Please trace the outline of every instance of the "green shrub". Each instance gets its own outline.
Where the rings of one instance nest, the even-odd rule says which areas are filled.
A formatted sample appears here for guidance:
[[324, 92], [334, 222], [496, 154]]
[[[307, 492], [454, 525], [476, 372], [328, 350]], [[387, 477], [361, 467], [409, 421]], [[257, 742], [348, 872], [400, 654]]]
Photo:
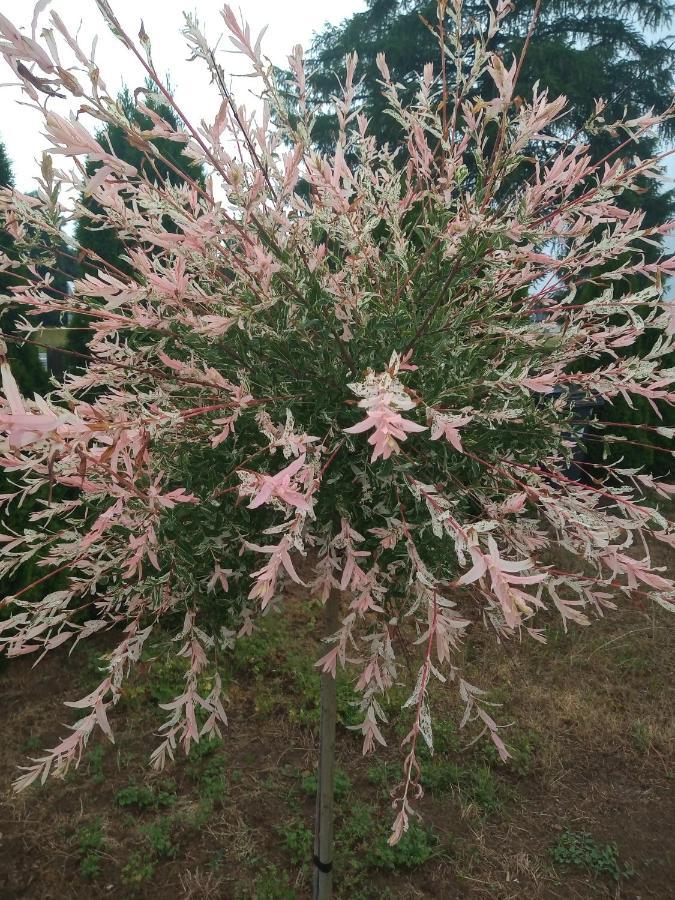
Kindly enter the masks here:
[[556, 865], [582, 868], [598, 876], [606, 875], [617, 881], [631, 874], [632, 870], [628, 866], [622, 867], [619, 862], [617, 845], [613, 842], [602, 845], [597, 843], [589, 832], [574, 832], [567, 829], [550, 848], [550, 853]]

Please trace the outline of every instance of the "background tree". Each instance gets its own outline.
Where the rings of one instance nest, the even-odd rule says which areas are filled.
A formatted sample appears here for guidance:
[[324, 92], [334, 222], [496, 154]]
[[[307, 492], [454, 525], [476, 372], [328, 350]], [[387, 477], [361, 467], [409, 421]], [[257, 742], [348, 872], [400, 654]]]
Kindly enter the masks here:
[[[23, 271], [15, 269], [0, 271], [0, 334], [4, 335], [8, 357], [18, 384], [25, 395], [31, 397], [37, 393], [43, 395], [50, 385], [46, 364], [41, 360], [38, 347], [33, 344], [20, 342], [21, 334], [17, 329], [17, 323], [26, 316], [23, 311], [8, 303], [11, 287], [24, 282], [25, 266]], [[31, 495], [26, 497], [21, 505], [15, 502], [3, 507], [3, 528], [9, 527], [14, 532], [21, 533], [30, 523], [30, 516], [36, 507], [36, 497]], [[31, 583], [36, 577], [35, 563], [29, 561], [3, 579], [3, 589], [10, 593], [14, 593]], [[13, 187], [13, 177], [11, 165], [4, 144], [0, 141], [0, 187]], [[0, 254], [16, 262], [17, 255], [14, 238], [4, 227], [0, 226]], [[0, 472], [0, 495], [10, 495], [17, 492], [15, 478], [3, 468]]]
[[[23, 391], [30, 395], [36, 392], [43, 393], [48, 384], [47, 369], [40, 359], [38, 348], [30, 344], [19, 344], [15, 339], [19, 338], [16, 327], [20, 315], [16, 308], [3, 303], [0, 307], [0, 327], [8, 337], [8, 353], [17, 374], [17, 380]], [[14, 184], [11, 164], [4, 145], [0, 140], [0, 187], [10, 187]], [[9, 295], [11, 286], [21, 283], [21, 277], [16, 271], [0, 271], [0, 304], [4, 296]], [[11, 259], [15, 256], [13, 236], [3, 227], [0, 231], [0, 252]]]
[[[608, 100], [607, 121], [618, 119], [625, 112], [630, 119], [652, 108], [662, 108], [672, 93], [675, 51], [667, 38], [654, 36], [670, 23], [674, 5], [666, 0], [543, 0], [519, 78], [519, 92], [529, 95], [536, 81], [554, 96], [565, 95], [569, 101], [569, 113], [557, 127], [565, 135], [582, 130], [600, 96]], [[333, 146], [337, 132], [334, 119], [327, 110], [340, 80], [344, 75], [346, 54], [357, 51], [363, 77], [355, 93], [380, 140], [399, 143], [401, 127], [387, 111], [376, 64], [376, 55], [383, 51], [393, 80], [402, 86], [402, 96], [409, 101], [417, 88], [415, 74], [436, 56], [437, 38], [427, 23], [435, 23], [437, 3], [414, 0], [367, 0], [367, 9], [336, 25], [327, 26], [314, 40], [308, 58], [308, 82], [319, 109], [312, 137], [323, 150]], [[494, 35], [491, 45], [507, 64], [520, 54], [537, 4], [536, 0], [519, 0], [504, 27]], [[476, 0], [465, 0], [463, 15], [486, 21], [486, 5]], [[597, 149], [610, 143], [608, 134], [585, 134]], [[482, 79], [482, 92], [491, 95], [495, 89], [488, 79]]]
[[[184, 155], [184, 142], [175, 139], [181, 134], [181, 124], [176, 113], [153, 92], [151, 82], [146, 82], [146, 91], [133, 94], [126, 86], [117, 97], [118, 110], [129, 125], [126, 129], [118, 123], [109, 123], [96, 135], [99, 142], [114, 153], [117, 157], [135, 168], [151, 181], [176, 187], [187, 184], [189, 180], [203, 185], [203, 166]], [[81, 195], [80, 210], [76, 228], [76, 239], [83, 252], [91, 251], [99, 258], [127, 273], [131, 272], [131, 266], [124, 258], [129, 249], [129, 244], [116, 229], [99, 226], [106, 221], [102, 206], [89, 196]], [[165, 123], [166, 132], [172, 139], [155, 135], [149, 142], [155, 152], [148, 152], [147, 141], [134, 143], [134, 132], [150, 134], [159, 121]], [[91, 178], [101, 166], [100, 162], [88, 160], [86, 164], [86, 177]], [[170, 217], [166, 217], [165, 227], [173, 231]], [[144, 102], [138, 103], [142, 96]]]
[[[150, 181], [162, 186], [177, 187], [186, 185], [191, 181], [202, 186], [204, 177], [202, 164], [192, 160], [184, 154], [183, 134], [178, 116], [152, 89], [152, 82], [146, 81], [146, 90], [133, 93], [126, 87], [117, 96], [117, 111], [127, 126], [110, 121], [97, 135], [97, 139], [117, 157], [133, 167]], [[88, 261], [81, 271], [95, 274], [102, 264], [107, 264], [114, 271], [131, 274], [133, 267], [127, 257], [134, 245], [120, 228], [112, 228], [101, 205], [89, 195], [82, 194], [79, 199], [75, 237], [80, 250], [78, 258], [81, 264]], [[85, 316], [74, 316], [72, 320], [67, 347], [78, 355], [70, 359], [72, 366], [77, 367], [86, 352], [91, 333]], [[89, 159], [86, 163], [86, 176], [91, 179], [101, 167], [102, 163]], [[169, 232], [176, 231], [170, 216], [164, 215], [163, 225]], [[170, 137], [157, 136], [164, 132]], [[121, 191], [122, 200], [128, 200]]]

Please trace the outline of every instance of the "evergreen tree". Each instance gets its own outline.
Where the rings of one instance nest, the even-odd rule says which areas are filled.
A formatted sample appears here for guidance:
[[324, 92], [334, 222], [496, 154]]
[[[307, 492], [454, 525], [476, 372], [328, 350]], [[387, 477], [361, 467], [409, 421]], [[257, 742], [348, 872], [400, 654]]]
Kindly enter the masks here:
[[[40, 360], [38, 348], [30, 344], [18, 344], [16, 326], [19, 315], [16, 309], [6, 309], [2, 303], [3, 295], [9, 294], [12, 286], [20, 283], [20, 277], [15, 271], [0, 272], [0, 328], [5, 335], [9, 357], [12, 361], [12, 366], [23, 392], [30, 396], [37, 392], [42, 394], [48, 385], [47, 370]], [[11, 165], [4, 144], [0, 141], [0, 187], [11, 187], [14, 183]], [[0, 230], [0, 253], [12, 258], [14, 241], [10, 234], [4, 230]]]
[[[146, 151], [132, 144], [127, 131], [120, 125], [108, 124], [97, 136], [97, 140], [118, 157], [136, 168], [141, 176], [148, 177], [151, 181], [176, 186], [186, 183], [186, 176], [201, 185], [205, 182], [203, 168], [185, 155], [181, 143], [159, 137], [150, 140], [159, 154], [150, 156]], [[86, 211], [77, 219], [76, 238], [81, 250], [79, 259], [82, 264], [88, 251], [92, 251], [90, 272], [108, 264], [112, 269], [131, 274], [132, 270], [125, 257], [129, 247], [114, 228], [99, 228], [100, 205], [89, 196], [80, 196], [80, 207]], [[144, 131], [150, 130], [153, 124], [150, 118], [139, 109], [129, 89], [125, 87], [118, 96], [118, 106], [127, 122]], [[68, 347], [78, 354], [85, 354], [90, 334], [87, 320], [81, 315], [72, 318]], [[152, 84], [148, 83], [145, 101], [147, 108], [164, 120], [173, 130], [178, 127], [178, 119], [174, 111], [152, 92]], [[91, 177], [102, 164], [88, 160], [86, 167], [87, 176]], [[176, 230], [170, 220], [164, 215], [163, 224], [168, 231]], [[72, 365], [77, 366], [82, 356], [72, 357]]]
[[[36, 393], [44, 394], [49, 385], [47, 369], [40, 359], [36, 345], [18, 342], [20, 335], [16, 327], [20, 315], [18, 310], [7, 308], [2, 301], [10, 292], [12, 286], [21, 283], [21, 276], [13, 271], [0, 273], [0, 328], [7, 346], [7, 354], [16, 380], [25, 395], [31, 397]], [[36, 497], [30, 497], [20, 506], [12, 502], [8, 508], [3, 508], [3, 532], [7, 528], [20, 534], [26, 527], [30, 527], [30, 513], [35, 509]], [[12, 577], [3, 579], [3, 593], [11, 595], [38, 577], [37, 568], [34, 562], [28, 561]], [[12, 187], [14, 182], [11, 165], [4, 144], [0, 143], [0, 187]], [[0, 229], [0, 253], [13, 258], [14, 239], [6, 230]], [[17, 489], [11, 476], [3, 468], [0, 472], [0, 494], [13, 494]], [[9, 614], [7, 609], [3, 615]]]
[[[153, 138], [151, 142], [161, 156], [151, 158], [143, 149], [133, 145], [124, 129], [118, 125], [110, 124], [96, 136], [100, 143], [151, 180], [176, 186], [186, 183], [182, 173], [202, 185], [204, 179], [202, 167], [185, 156], [182, 143], [159, 137]], [[130, 268], [123, 258], [127, 248], [118, 234], [111, 229], [99, 229], [97, 216], [102, 212], [100, 206], [88, 196], [80, 198], [81, 206], [92, 214], [82, 214], [77, 223], [76, 237], [83, 250], [90, 250], [107, 263], [129, 274]], [[127, 121], [141, 130], [150, 130], [152, 126], [150, 118], [140, 110], [128, 88], [123, 88], [118, 97], [118, 106]], [[150, 93], [146, 100], [146, 106], [167, 122], [174, 130], [179, 123], [175, 112]], [[101, 164], [89, 161], [87, 165], [87, 176], [91, 177]]]

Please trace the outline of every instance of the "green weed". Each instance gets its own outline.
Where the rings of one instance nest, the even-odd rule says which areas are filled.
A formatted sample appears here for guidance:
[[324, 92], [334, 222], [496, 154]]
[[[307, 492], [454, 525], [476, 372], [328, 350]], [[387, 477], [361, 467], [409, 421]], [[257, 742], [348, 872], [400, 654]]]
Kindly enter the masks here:
[[134, 852], [127, 863], [122, 870], [122, 880], [125, 885], [131, 887], [138, 887], [145, 881], [150, 879], [154, 876], [155, 870], [154, 862], [148, 860], [147, 855], [140, 852]]
[[336, 836], [336, 846], [339, 852], [343, 852], [343, 856], [353, 856], [353, 851], [372, 840], [374, 828], [371, 811], [365, 804], [356, 802], [350, 805], [348, 814], [339, 827]]
[[227, 791], [228, 786], [226, 776], [223, 770], [225, 762], [222, 758], [216, 757], [211, 757], [200, 774], [198, 780], [200, 797], [214, 804], [222, 802]]
[[438, 854], [438, 837], [429, 829], [425, 829], [413, 822], [398, 843], [393, 846], [388, 845], [388, 835], [381, 835], [378, 839], [373, 850], [366, 854], [367, 861], [371, 866], [391, 871], [398, 869], [414, 869], [423, 865]]
[[488, 764], [501, 769], [506, 772], [516, 774], [521, 777], [526, 777], [531, 774], [534, 765], [535, 755], [540, 743], [538, 735], [533, 731], [514, 728], [504, 733], [504, 739], [511, 757], [506, 763], [502, 763], [495, 745], [490, 741], [485, 741], [481, 747], [481, 754]]
[[562, 866], [571, 866], [588, 870], [596, 876], [606, 875], [617, 881], [633, 873], [629, 866], [622, 867], [619, 862], [617, 845], [613, 842], [603, 845], [598, 844], [589, 832], [573, 832], [566, 829], [549, 850], [555, 864]]
[[167, 807], [175, 803], [177, 798], [177, 784], [171, 779], [166, 779], [155, 786], [132, 784], [120, 789], [115, 796], [115, 803], [122, 808], [134, 807], [141, 810], [146, 810], [152, 808]]
[[219, 751], [222, 747], [222, 742], [216, 738], [210, 738], [193, 745], [190, 751], [186, 768], [191, 778], [196, 782], [199, 799], [199, 807], [193, 818], [193, 825], [199, 827], [210, 817], [215, 807], [223, 802], [228, 789], [228, 781], [225, 773], [226, 759]]
[[21, 748], [22, 753], [31, 753], [39, 750], [42, 748], [43, 744], [42, 740], [36, 735], [31, 735], [22, 743]]
[[459, 786], [464, 778], [463, 771], [456, 762], [436, 757], [433, 761], [428, 761], [423, 765], [421, 778], [423, 787], [433, 793], [438, 794], [446, 793]]
[[119, 789], [115, 796], [115, 803], [122, 808], [135, 807], [142, 810], [154, 807], [155, 803], [155, 798], [153, 790], [148, 785], [132, 785]]
[[142, 831], [152, 851], [160, 858], [164, 859], [173, 858], [176, 854], [176, 848], [171, 839], [172, 824], [170, 820], [166, 819], [162, 819], [144, 827]]
[[166, 657], [153, 663], [148, 680], [148, 692], [150, 700], [159, 703], [169, 703], [182, 691], [185, 673], [185, 667], [181, 659]]
[[[303, 727], [315, 727], [319, 724], [320, 710], [320, 678], [312, 657], [305, 653], [289, 649], [287, 626], [283, 621], [277, 621], [273, 630], [262, 627], [245, 640], [238, 642], [233, 654], [233, 670], [249, 679], [253, 677], [260, 687], [256, 694], [256, 711], [262, 715], [268, 715], [276, 710], [283, 710], [291, 721]], [[359, 715], [355, 704], [356, 696], [348, 679], [339, 677], [337, 685], [337, 708], [338, 720], [345, 725], [357, 724]], [[300, 697], [303, 703], [293, 702]]]
[[247, 891], [239, 895], [241, 900], [297, 900], [297, 895], [290, 885], [286, 875], [275, 866], [271, 865], [256, 880], [252, 895]]
[[76, 832], [74, 840], [81, 857], [79, 867], [81, 876], [88, 880], [93, 880], [101, 875], [101, 854], [105, 845], [105, 839], [101, 823], [99, 819], [93, 822], [83, 826]]
[[313, 832], [302, 821], [294, 819], [282, 825], [277, 826], [277, 830], [289, 854], [291, 860], [294, 865], [301, 865], [309, 861], [311, 857], [311, 851], [313, 840]]
[[101, 867], [100, 858], [97, 853], [87, 852], [80, 862], [79, 869], [81, 877], [87, 880], [95, 880], [101, 875]]
[[637, 720], [631, 723], [629, 734], [630, 741], [635, 750], [642, 754], [648, 753], [652, 748], [652, 736], [647, 725], [639, 720]]
[[460, 751], [462, 746], [457, 727], [454, 721], [449, 718], [444, 720], [440, 720], [434, 724], [433, 735], [434, 745], [436, 753], [440, 754]]
[[488, 766], [475, 766], [463, 773], [462, 782], [463, 792], [479, 809], [482, 814], [488, 817], [493, 816], [502, 811], [504, 803], [504, 789]]
[[193, 770], [199, 763], [202, 759], [212, 756], [218, 749], [222, 747], [222, 739], [215, 737], [207, 737], [191, 745], [188, 757], [188, 770]]
[[636, 655], [634, 648], [620, 648], [615, 656], [616, 667], [624, 673], [631, 675], [644, 675], [649, 673], [652, 667], [652, 663], [648, 655]]
[[369, 769], [367, 775], [368, 780], [372, 785], [383, 788], [387, 788], [393, 777], [387, 762], [379, 761]]
[[[351, 787], [351, 780], [345, 771], [336, 767], [334, 775], [334, 795], [336, 800], [341, 800], [347, 795]], [[301, 783], [301, 789], [306, 795], [311, 797], [316, 796], [318, 784], [316, 772], [312, 772], [304, 776]]]
[[95, 784], [102, 784], [105, 779], [105, 775], [103, 767], [103, 763], [105, 754], [105, 747], [101, 744], [97, 744], [85, 757], [88, 767], [89, 774], [91, 781]]
[[453, 761], [436, 758], [423, 765], [421, 777], [423, 786], [432, 793], [442, 795], [456, 789], [463, 805], [474, 804], [481, 816], [490, 817], [496, 815], [502, 811], [508, 791], [488, 765], [474, 765], [463, 768]]

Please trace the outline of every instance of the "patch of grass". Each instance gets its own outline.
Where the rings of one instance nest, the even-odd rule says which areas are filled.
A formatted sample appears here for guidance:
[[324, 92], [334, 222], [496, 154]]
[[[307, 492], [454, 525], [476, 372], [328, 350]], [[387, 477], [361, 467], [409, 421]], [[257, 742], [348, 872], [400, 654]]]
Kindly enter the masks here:
[[[158, 637], [153, 643], [145, 648], [135, 674], [124, 686], [123, 692], [126, 705], [131, 709], [147, 706], [154, 708], [159, 704], [169, 702], [182, 693], [187, 663], [183, 658], [175, 656], [168, 648], [170, 644], [170, 638], [167, 634], [165, 638]], [[208, 682], [208, 675], [200, 680], [200, 686], [203, 690]]]
[[387, 788], [393, 777], [393, 773], [390, 771], [390, 767], [386, 761], [379, 761], [369, 768], [367, 775], [368, 780], [371, 784], [381, 788]]
[[460, 752], [462, 744], [456, 724], [451, 718], [434, 722], [433, 737], [436, 754], [453, 753]]
[[336, 847], [339, 852], [343, 852], [345, 856], [352, 856], [356, 849], [370, 842], [373, 837], [374, 827], [371, 809], [363, 803], [355, 802], [350, 805], [348, 814], [337, 829], [336, 840]]
[[308, 862], [311, 858], [311, 852], [313, 841], [313, 834], [310, 828], [303, 822], [298, 819], [293, 819], [281, 825], [277, 826], [277, 830], [293, 864], [299, 866]]
[[171, 778], [166, 778], [154, 785], [154, 789], [157, 807], [168, 807], [173, 805], [177, 801], [178, 787], [175, 781]]
[[[273, 629], [265, 624], [244, 640], [238, 641], [233, 653], [232, 661], [233, 671], [257, 682], [255, 708], [259, 715], [266, 716], [277, 710], [283, 711], [290, 721], [303, 727], [315, 727], [319, 724], [320, 710], [320, 680], [314, 657], [301, 650], [292, 649], [292, 643], [289, 639], [288, 622], [275, 617]], [[344, 725], [358, 724], [359, 716], [357, 699], [349, 679], [339, 676], [337, 684], [337, 713], [339, 722]]]
[[222, 803], [228, 788], [227, 778], [223, 770], [225, 762], [222, 758], [212, 757], [207, 763], [200, 775], [198, 780], [200, 797], [214, 804]]
[[413, 821], [399, 843], [392, 847], [388, 843], [389, 835], [388, 820], [376, 815], [375, 809], [366, 803], [351, 800], [343, 816], [338, 819], [335, 843], [337, 876], [350, 898], [382, 898], [386, 895], [380, 887], [376, 889], [368, 883], [367, 871], [374, 869], [389, 871], [416, 869], [435, 857], [447, 855], [449, 847], [442, 847], [439, 839], [433, 829], [423, 828]]
[[163, 818], [144, 827], [142, 832], [154, 854], [161, 859], [166, 859], [175, 857], [176, 853], [176, 847], [172, 840], [172, 823], [169, 819]]
[[143, 810], [151, 808], [155, 806], [155, 796], [152, 788], [146, 785], [138, 785], [132, 784], [122, 788], [115, 794], [115, 803], [122, 808], [133, 807]]
[[273, 865], [267, 868], [258, 877], [253, 888], [253, 894], [249, 889], [237, 894], [238, 900], [297, 900], [297, 893], [290, 887], [286, 874]]
[[224, 802], [229, 786], [225, 772], [226, 760], [223, 754], [218, 752], [222, 747], [222, 741], [217, 738], [209, 738], [192, 745], [186, 767], [187, 772], [196, 784], [196, 792], [199, 798], [199, 807], [193, 818], [192, 824], [198, 827], [208, 820], [216, 807]]
[[511, 757], [506, 763], [502, 762], [495, 746], [491, 741], [485, 741], [481, 746], [480, 751], [482, 756], [490, 766], [496, 767], [507, 773], [514, 773], [521, 777], [526, 777], [530, 775], [534, 767], [535, 754], [540, 744], [539, 737], [535, 731], [512, 728], [502, 734]]
[[222, 747], [222, 740], [216, 737], [202, 738], [199, 742], [192, 742], [188, 756], [188, 770], [192, 770], [199, 765], [200, 761], [213, 755], [218, 749]]
[[187, 665], [183, 659], [172, 654], [164, 653], [164, 655], [152, 659], [147, 680], [147, 693], [150, 700], [158, 704], [171, 702], [176, 696], [182, 692], [185, 673]]
[[455, 761], [438, 758], [427, 760], [422, 766], [421, 780], [424, 788], [435, 794], [447, 793], [456, 788], [465, 780], [463, 770]]
[[147, 855], [137, 851], [132, 854], [127, 863], [123, 868], [121, 874], [123, 884], [129, 887], [136, 888], [154, 876], [155, 870], [155, 866], [153, 862], [147, 859]]
[[81, 877], [86, 880], [94, 880], [101, 876], [101, 864], [99, 854], [91, 852], [87, 852], [80, 861], [79, 869]]
[[38, 751], [43, 747], [43, 743], [39, 737], [35, 735], [31, 735], [22, 743], [21, 748], [21, 753], [29, 753], [33, 752]]
[[105, 753], [105, 748], [101, 743], [92, 748], [87, 754], [85, 759], [88, 764], [88, 768], [89, 776], [93, 784], [101, 784], [105, 781], [105, 776], [103, 768], [103, 764]]
[[505, 798], [505, 790], [488, 766], [475, 766], [468, 770], [464, 779], [464, 792], [479, 809], [482, 815], [489, 817], [496, 815], [502, 811]]
[[540, 743], [538, 735], [532, 731], [516, 731], [511, 734], [507, 734], [509, 752], [511, 753], [512, 759], [507, 762], [508, 767], [521, 777], [528, 777], [533, 771], [536, 753]]
[[652, 748], [653, 744], [652, 733], [647, 724], [639, 720], [631, 722], [629, 733], [629, 738], [631, 743], [635, 750], [642, 754], [648, 753]]
[[88, 880], [93, 880], [101, 875], [101, 854], [105, 845], [105, 839], [100, 819], [96, 820], [79, 828], [75, 835], [74, 839], [80, 858], [79, 868], [81, 876]]
[[651, 671], [652, 665], [651, 661], [648, 655], [638, 654], [634, 647], [619, 647], [615, 655], [615, 663], [618, 669], [629, 675], [643, 675], [647, 674]]
[[337, 699], [337, 718], [339, 723], [348, 728], [359, 724], [362, 719], [362, 715], [359, 709], [359, 699], [355, 693], [351, 682], [339, 672], [338, 674], [336, 689]]
[[433, 857], [438, 855], [438, 838], [431, 829], [425, 829], [413, 822], [398, 843], [393, 846], [388, 845], [388, 835], [381, 835], [376, 842], [374, 848], [366, 854], [367, 863], [373, 867], [391, 871], [398, 869], [414, 869], [423, 865]]
[[618, 849], [615, 843], [611, 842], [604, 845], [598, 844], [589, 832], [574, 832], [566, 829], [549, 849], [550, 854], [555, 864], [560, 866], [582, 868], [590, 872], [597, 877], [602, 876], [608, 876], [617, 881], [632, 874], [630, 867], [620, 865], [618, 855]]
[[224, 868], [226, 860], [225, 850], [221, 849], [217, 849], [213, 854], [208, 864], [208, 869], [213, 872], [218, 873]]
[[[346, 797], [351, 787], [351, 780], [345, 771], [336, 767], [334, 774], [334, 795], [336, 800], [340, 800]], [[302, 778], [301, 787], [304, 794], [311, 797], [316, 796], [318, 786], [317, 773], [313, 772], [306, 775]]]
[[71, 653], [80, 657], [82, 661], [82, 666], [80, 675], [83, 686], [100, 682], [104, 664], [101, 655], [101, 651], [87, 642], [83, 641], [73, 647]]
[[214, 810], [214, 803], [205, 800], [198, 803], [195, 809], [179, 813], [176, 817], [176, 821], [189, 830], [200, 830], [212, 819]]
[[437, 758], [423, 765], [421, 779], [423, 786], [432, 793], [439, 795], [445, 794], [457, 789], [463, 806], [474, 805], [481, 816], [492, 817], [502, 812], [508, 795], [508, 790], [488, 765], [480, 764], [462, 767], [454, 761]]
[[115, 794], [115, 803], [122, 808], [135, 808], [141, 810], [147, 810], [152, 808], [167, 807], [173, 805], [177, 798], [177, 786], [173, 779], [165, 779], [154, 786], [132, 783], [121, 789]]

